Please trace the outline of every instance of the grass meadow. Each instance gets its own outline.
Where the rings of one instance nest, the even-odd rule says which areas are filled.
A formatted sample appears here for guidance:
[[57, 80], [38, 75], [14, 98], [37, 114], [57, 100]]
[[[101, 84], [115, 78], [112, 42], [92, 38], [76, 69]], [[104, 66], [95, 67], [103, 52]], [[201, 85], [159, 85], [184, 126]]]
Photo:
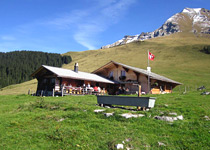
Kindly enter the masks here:
[[[205, 150], [210, 149], [210, 121], [204, 117], [206, 116], [210, 117], [210, 95], [200, 95], [201, 91], [195, 91], [184, 94], [178, 92], [162, 95], [151, 95], [157, 97], [155, 107], [149, 111], [132, 111], [128, 109], [112, 108], [102, 108], [97, 105], [97, 96], [76, 96], [54, 97], [39, 97], [27, 95], [4, 95], [0, 96], [0, 149], [10, 150], [19, 149], [21, 150], [26, 149], [34, 150], [39, 149], [49, 149], [66, 150], [64, 149], [77, 150], [110, 150], [115, 149], [115, 145], [124, 142], [124, 148], [129, 147], [137, 150], [142, 149], [164, 149], [179, 150], [177, 149]], [[179, 120], [172, 122], [167, 122], [154, 119], [155, 115], [164, 115], [169, 116], [170, 112], [174, 112], [178, 115], [183, 115], [184, 120]], [[132, 118], [126, 119], [119, 115], [123, 113], [143, 114], [146, 116], [139, 118]], [[103, 112], [99, 113], [93, 112], [96, 109], [105, 109], [105, 112], [114, 112], [114, 116], [106, 117]], [[160, 146], [159, 142], [164, 143], [165, 146]]]

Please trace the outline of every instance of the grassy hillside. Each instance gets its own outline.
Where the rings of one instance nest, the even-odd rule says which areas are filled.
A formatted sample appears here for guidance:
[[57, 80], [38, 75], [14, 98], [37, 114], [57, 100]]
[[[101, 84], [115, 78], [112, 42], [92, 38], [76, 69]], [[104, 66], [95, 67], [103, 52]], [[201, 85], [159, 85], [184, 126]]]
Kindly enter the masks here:
[[[147, 50], [150, 50], [155, 56], [155, 60], [150, 62], [151, 67], [153, 72], [157, 73], [182, 83], [187, 86], [196, 87], [203, 85], [210, 85], [209, 74], [210, 76], [210, 55], [199, 51], [205, 46], [210, 45], [210, 37], [200, 37], [190, 33], [177, 33], [172, 35], [163, 37], [156, 38], [148, 40], [141, 42], [134, 42], [129, 44], [111, 48], [108, 49], [92, 50], [80, 52], [69, 52], [64, 55], [69, 55], [73, 58], [71, 64], [63, 65], [64, 68], [73, 69], [74, 63], [77, 62], [79, 63], [79, 70], [89, 72], [91, 72], [112, 60], [115, 61], [144, 69], [146, 69], [147, 65]], [[9, 94], [13, 92], [13, 89], [3, 89], [4, 93], [8, 93]], [[25, 88], [26, 91], [28, 91], [28, 87], [23, 87], [21, 83], [21, 85], [16, 85], [15, 87]], [[1, 91], [0, 95], [3, 94]]]
[[16, 84], [8, 86], [4, 88], [0, 89], [0, 95], [9, 95], [24, 94], [28, 94], [29, 89], [30, 91], [30, 93], [35, 93], [37, 86], [37, 81], [36, 79], [32, 79], [34, 80], [27, 81], [20, 84]]
[[[117, 108], [102, 108], [95, 105], [97, 102], [95, 96], [77, 96], [55, 97], [45, 97], [43, 98], [24, 95], [8, 96], [0, 96], [0, 149], [8, 150], [11, 149], [21, 150], [26, 149], [50, 149], [93, 150], [111, 150], [115, 149], [115, 145], [124, 142], [124, 147], [136, 149], [169, 149], [173, 150], [182, 149], [189, 149], [194, 150], [201, 149], [205, 150], [210, 149], [209, 140], [210, 123], [208, 119], [210, 112], [210, 106], [209, 95], [200, 95], [200, 92], [192, 92], [194, 93], [181, 94], [177, 93], [162, 95], [156, 95], [157, 98], [155, 107], [149, 111], [133, 111]], [[174, 116], [168, 114], [173, 112], [183, 116], [185, 120], [179, 120], [172, 122], [167, 122], [154, 119], [154, 116]], [[139, 118], [132, 118], [126, 119], [120, 116], [122, 113], [143, 114], [146, 116]], [[114, 115], [110, 117], [105, 117], [103, 113], [94, 113], [94, 109], [103, 109], [107, 112], [114, 112]], [[162, 143], [166, 146], [160, 146], [159, 143]]]
[[210, 82], [209, 78], [210, 72], [210, 55], [199, 52], [205, 45], [210, 45], [210, 38], [198, 37], [191, 34], [182, 33], [178, 33], [170, 36], [162, 37], [144, 41], [145, 42], [136, 42], [112, 48], [99, 50], [95, 50], [80, 52], [73, 52], [65, 53], [71, 55], [73, 60], [72, 63], [65, 65], [62, 67], [72, 69], [75, 62], [79, 62], [79, 69], [85, 71], [90, 72], [94, 70], [112, 60], [126, 64], [144, 69], [146, 69], [147, 65], [147, 50], [150, 50], [155, 56], [155, 60], [150, 62], [151, 67], [153, 72], [160, 74], [183, 83], [187, 85], [201, 85], [203, 84], [208, 85]]

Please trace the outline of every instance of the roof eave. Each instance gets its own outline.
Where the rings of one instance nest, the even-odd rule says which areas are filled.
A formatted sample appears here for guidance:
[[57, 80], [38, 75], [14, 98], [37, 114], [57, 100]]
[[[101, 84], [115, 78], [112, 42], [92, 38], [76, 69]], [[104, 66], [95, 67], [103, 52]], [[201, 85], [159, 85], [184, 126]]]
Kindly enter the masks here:
[[61, 76], [57, 76], [63, 78], [67, 78], [79, 80], [83, 80], [96, 82], [100, 82], [105, 83], [114, 84], [117, 82], [113, 81], [106, 82], [104, 81], [99, 81], [91, 79], [80, 78], [67, 76], [63, 76], [59, 75]]
[[[134, 71], [141, 74], [148, 76], [150, 74], [147, 72], [145, 72], [147, 70], [141, 69], [142, 70], [144, 70], [144, 72], [143, 71], [142, 72], [134, 69], [132, 69], [136, 67], [134, 67], [130, 66], [122, 64], [123, 63], [119, 63], [111, 60], [111, 61], [101, 67], [91, 73], [95, 73], [106, 66], [112, 63], [118, 65], [120, 65], [126, 68]], [[158, 78], [152, 77], [153, 79], [160, 80], [161, 81], [170, 83], [179, 85], [183, 84], [176, 81], [174, 81], [163, 76], [161, 77], [166, 78], [166, 80]], [[141, 68], [136, 68], [138, 69], [139, 69]], [[167, 81], [170, 80], [172, 81]], [[155, 74], [154, 72], [153, 74]], [[161, 76], [160, 74], [159, 76]]]
[[31, 74], [30, 77], [35, 77], [36, 74], [41, 71], [44, 67], [43, 65], [40, 67]]
[[111, 61], [97, 69], [90, 73], [94, 73], [108, 65], [112, 63], [116, 63], [115, 62], [111, 60]]

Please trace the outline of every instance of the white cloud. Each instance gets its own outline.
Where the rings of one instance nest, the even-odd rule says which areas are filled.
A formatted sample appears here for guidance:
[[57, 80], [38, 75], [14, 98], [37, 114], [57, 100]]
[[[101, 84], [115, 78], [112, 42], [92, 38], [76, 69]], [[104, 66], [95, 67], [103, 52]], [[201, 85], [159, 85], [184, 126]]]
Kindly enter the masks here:
[[[85, 8], [79, 8], [72, 10], [68, 13], [60, 14], [56, 16], [49, 16], [52, 18], [42, 18], [16, 26], [16, 28], [11, 31], [11, 35], [0, 36], [0, 40], [3, 40], [0, 43], [0, 48], [9, 50], [9, 46], [15, 49], [28, 49], [32, 47], [39, 49], [43, 47], [50, 49], [54, 49], [55, 45], [61, 44], [63, 40], [69, 39], [70, 43], [76, 42], [90, 50], [96, 49], [101, 46], [99, 37], [112, 25], [118, 22], [128, 11], [129, 7], [138, 0], [85, 0], [89, 5]], [[72, 44], [68, 44], [64, 43], [62, 44], [70, 45]], [[53, 43], [54, 44], [48, 44]]]
[[115, 3], [103, 9], [102, 12], [103, 15], [113, 19], [118, 19], [119, 17], [125, 15], [123, 14], [127, 12], [126, 11], [129, 7], [129, 6], [135, 2], [135, 0], [118, 0], [120, 1], [115, 1]]
[[77, 32], [74, 34], [74, 38], [77, 42], [86, 47], [90, 50], [96, 49], [98, 48], [94, 45], [97, 45], [97, 41], [96, 38], [98, 33], [104, 31], [104, 27], [100, 26], [96, 21], [95, 23], [91, 23], [83, 24], [79, 25], [78, 28]]
[[99, 1], [94, 0], [90, 1], [95, 5], [86, 9], [76, 10], [73, 11], [69, 14], [64, 14], [64, 15], [53, 20], [48, 22], [48, 24], [55, 26], [59, 29], [66, 29], [71, 30], [72, 27], [74, 30], [74, 34], [73, 36], [76, 41], [77, 42], [85, 47], [89, 49], [96, 49], [97, 45], [98, 45], [97, 40], [98, 35], [103, 32], [113, 24], [117, 23], [127, 12], [128, 8], [137, 0], [109, 0]]
[[87, 17], [89, 13], [88, 10], [74, 10], [70, 13], [63, 14], [62, 16], [61, 16], [55, 19], [48, 22], [47, 23], [47, 24], [54, 25], [61, 29], [68, 29], [73, 25], [78, 23], [82, 21], [83, 18]]
[[13, 36], [9, 35], [3, 35], [5, 36], [1, 36], [1, 39], [5, 41], [13, 41], [17, 39]]

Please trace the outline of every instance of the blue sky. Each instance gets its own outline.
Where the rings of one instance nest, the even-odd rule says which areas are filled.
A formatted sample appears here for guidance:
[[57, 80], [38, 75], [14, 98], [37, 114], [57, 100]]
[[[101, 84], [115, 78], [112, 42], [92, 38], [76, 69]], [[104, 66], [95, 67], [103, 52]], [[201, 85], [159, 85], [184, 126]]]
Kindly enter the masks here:
[[196, 8], [205, 8], [210, 10], [210, 0], [132, 0], [77, 0], [73, 1], [67, 0], [0, 0], [0, 52], [7, 52], [17, 50], [28, 50], [49, 52], [58, 53], [64, 53], [70, 51], [79, 51], [99, 49], [100, 47], [114, 42], [124, 37], [124, 35], [134, 35], [139, 34], [142, 32], [149, 32], [158, 28], [170, 17], [176, 13], [181, 12], [185, 7]]

